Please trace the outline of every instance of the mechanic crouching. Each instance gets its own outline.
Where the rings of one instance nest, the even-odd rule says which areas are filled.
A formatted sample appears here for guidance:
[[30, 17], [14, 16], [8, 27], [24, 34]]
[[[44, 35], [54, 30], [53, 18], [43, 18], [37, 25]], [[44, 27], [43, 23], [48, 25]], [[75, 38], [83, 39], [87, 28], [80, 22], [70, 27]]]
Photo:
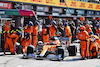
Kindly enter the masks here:
[[36, 49], [36, 47], [38, 40], [38, 26], [39, 24], [36, 20], [33, 26], [33, 45]]
[[91, 32], [89, 33], [90, 37], [89, 40], [90, 38], [90, 43], [89, 48], [90, 58], [97, 58], [98, 54], [98, 53], [99, 49], [98, 51], [99, 45], [100, 42], [98, 42], [99, 38], [99, 37], [93, 34], [93, 32]]

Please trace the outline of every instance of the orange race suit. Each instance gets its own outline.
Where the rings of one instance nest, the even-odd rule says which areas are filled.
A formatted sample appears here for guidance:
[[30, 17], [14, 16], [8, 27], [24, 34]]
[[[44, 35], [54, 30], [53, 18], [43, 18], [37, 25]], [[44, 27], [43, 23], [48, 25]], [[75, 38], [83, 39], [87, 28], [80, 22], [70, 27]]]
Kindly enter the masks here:
[[56, 29], [52, 24], [49, 28], [50, 32], [50, 39], [52, 36], [56, 36]]
[[[7, 20], [6, 26], [5, 24], [4, 30], [6, 33], [4, 33], [4, 41], [5, 41], [7, 37], [6, 34], [7, 33], [8, 37], [10, 34], [11, 27], [10, 29], [9, 24], [10, 24]], [[6, 32], [8, 31], [8, 33]]]
[[31, 32], [32, 34], [32, 27], [26, 26], [24, 32], [28, 34], [29, 34], [30, 39], [28, 40], [28, 44], [31, 45], [32, 39]]
[[80, 31], [78, 34], [78, 39], [82, 40], [81, 41], [80, 44], [81, 50], [81, 54], [82, 58], [89, 57], [89, 38], [88, 40], [89, 36], [87, 31]]
[[40, 33], [40, 37], [41, 35], [43, 39], [43, 43], [47, 43], [49, 40], [49, 33], [46, 31], [48, 31], [47, 28], [43, 28], [42, 32]]
[[14, 43], [18, 40], [19, 36], [16, 34], [12, 34], [9, 36], [8, 37], [6, 40], [5, 47], [4, 47], [6, 51], [9, 45], [10, 51], [11, 53], [15, 53], [15, 47]]
[[85, 26], [86, 30], [88, 33], [92, 32], [92, 30], [90, 26], [88, 25], [90, 24], [86, 24]]
[[38, 25], [34, 25], [36, 26], [33, 26], [33, 45], [36, 49], [36, 47], [38, 40]]

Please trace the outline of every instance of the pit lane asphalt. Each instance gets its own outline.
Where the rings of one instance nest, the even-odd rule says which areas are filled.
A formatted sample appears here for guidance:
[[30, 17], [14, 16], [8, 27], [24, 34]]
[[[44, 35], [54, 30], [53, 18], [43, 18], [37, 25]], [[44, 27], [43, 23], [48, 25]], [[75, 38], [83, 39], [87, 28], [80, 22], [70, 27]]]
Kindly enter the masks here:
[[73, 44], [76, 45], [78, 49], [77, 55], [75, 56], [69, 56], [63, 59], [65, 60], [61, 61], [52, 61], [47, 59], [41, 60], [37, 60], [32, 58], [28, 59], [23, 59], [22, 57], [23, 55], [22, 54], [16, 55], [4, 55], [6, 56], [2, 55], [4, 53], [0, 52], [0, 67], [100, 67], [100, 59], [94, 58], [96, 59], [93, 59], [81, 60], [81, 57], [79, 51], [79, 44], [75, 43]]

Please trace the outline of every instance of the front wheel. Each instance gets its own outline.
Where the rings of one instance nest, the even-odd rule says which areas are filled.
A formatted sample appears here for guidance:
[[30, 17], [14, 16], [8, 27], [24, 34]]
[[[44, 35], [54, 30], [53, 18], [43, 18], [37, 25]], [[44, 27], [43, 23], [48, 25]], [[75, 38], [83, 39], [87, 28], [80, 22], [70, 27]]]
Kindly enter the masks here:
[[58, 47], [58, 52], [57, 50], [59, 57], [58, 55], [58, 60], [60, 60], [60, 61], [64, 59], [64, 49], [62, 47]]
[[27, 54], [25, 53], [23, 53], [23, 59], [28, 59]]

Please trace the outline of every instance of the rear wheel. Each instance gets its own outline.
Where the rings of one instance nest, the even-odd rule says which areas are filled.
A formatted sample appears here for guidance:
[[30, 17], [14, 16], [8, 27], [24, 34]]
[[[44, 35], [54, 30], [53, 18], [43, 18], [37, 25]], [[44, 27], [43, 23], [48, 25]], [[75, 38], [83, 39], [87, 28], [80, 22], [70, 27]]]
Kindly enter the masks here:
[[43, 45], [37, 45], [36, 50], [36, 54], [39, 55], [42, 51]]

